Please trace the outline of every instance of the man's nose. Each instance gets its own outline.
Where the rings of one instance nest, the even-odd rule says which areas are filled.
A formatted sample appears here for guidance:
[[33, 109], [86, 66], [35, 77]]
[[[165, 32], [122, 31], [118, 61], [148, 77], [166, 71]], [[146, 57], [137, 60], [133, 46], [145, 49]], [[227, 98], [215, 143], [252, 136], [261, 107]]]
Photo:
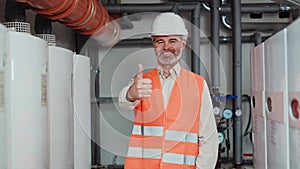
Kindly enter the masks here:
[[174, 48], [173, 47], [170, 43], [166, 42], [165, 44], [164, 42], [163, 49], [166, 50]]

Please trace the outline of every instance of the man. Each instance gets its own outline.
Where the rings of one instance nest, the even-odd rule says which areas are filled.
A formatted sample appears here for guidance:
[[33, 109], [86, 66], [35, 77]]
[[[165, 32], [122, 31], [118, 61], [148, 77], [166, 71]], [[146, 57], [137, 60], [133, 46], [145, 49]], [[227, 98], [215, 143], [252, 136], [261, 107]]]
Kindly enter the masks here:
[[218, 138], [214, 116], [212, 110], [212, 105], [208, 88], [206, 83], [203, 77], [182, 68], [179, 64], [179, 60], [185, 47], [188, 33], [181, 17], [173, 13], [169, 12], [158, 15], [153, 22], [151, 35], [155, 52], [157, 59], [157, 68], [143, 75], [143, 67], [139, 63], [139, 71], [136, 78], [133, 79], [127, 87], [123, 88], [119, 95], [119, 103], [121, 107], [128, 109], [134, 109], [135, 115], [135, 120], [129, 144], [127, 156], [125, 162], [125, 169], [213, 169], [216, 165], [218, 146]]

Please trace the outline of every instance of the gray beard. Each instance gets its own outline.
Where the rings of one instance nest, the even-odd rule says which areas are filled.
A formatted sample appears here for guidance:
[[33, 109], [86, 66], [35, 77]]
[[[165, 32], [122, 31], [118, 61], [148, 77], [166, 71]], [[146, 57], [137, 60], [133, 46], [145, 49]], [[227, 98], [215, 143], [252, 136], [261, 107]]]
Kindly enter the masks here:
[[179, 56], [171, 57], [173, 58], [164, 58], [163, 56], [159, 56], [158, 59], [161, 64], [166, 65], [171, 65], [175, 63], [179, 60]]
[[174, 57], [170, 58], [164, 58], [163, 53], [157, 54], [156, 53], [158, 61], [163, 65], [169, 66], [167, 65], [172, 65], [178, 62], [182, 54], [182, 50], [180, 53], [176, 55], [173, 53], [174, 55]]

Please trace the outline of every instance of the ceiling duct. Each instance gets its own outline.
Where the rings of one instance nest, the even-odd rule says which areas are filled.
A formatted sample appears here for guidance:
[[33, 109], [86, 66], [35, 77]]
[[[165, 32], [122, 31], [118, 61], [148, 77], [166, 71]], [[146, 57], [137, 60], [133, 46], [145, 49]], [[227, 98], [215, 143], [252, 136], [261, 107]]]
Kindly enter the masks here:
[[19, 2], [24, 2], [28, 4], [32, 10], [45, 17], [49, 19], [58, 21], [66, 26], [70, 27], [82, 34], [90, 36], [103, 46], [111, 46], [115, 44], [119, 40], [120, 28], [119, 24], [115, 21], [110, 19], [110, 17], [106, 9], [102, 5], [99, 1], [95, 0], [33, 0], [15, 0]]

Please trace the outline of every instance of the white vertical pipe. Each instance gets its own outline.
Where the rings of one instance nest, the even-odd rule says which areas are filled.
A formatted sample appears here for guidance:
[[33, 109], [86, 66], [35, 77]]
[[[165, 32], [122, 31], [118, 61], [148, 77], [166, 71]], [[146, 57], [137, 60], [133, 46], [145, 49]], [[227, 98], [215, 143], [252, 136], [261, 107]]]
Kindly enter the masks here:
[[[298, 118], [293, 115], [292, 105], [292, 101], [296, 101], [300, 102], [300, 70], [299, 66], [300, 60], [299, 54], [300, 52], [299, 48], [300, 44], [300, 20], [298, 19], [291, 24], [287, 28], [287, 44], [288, 66], [288, 106], [289, 118], [290, 150], [290, 168], [300, 168], [300, 141], [299, 143], [300, 137], [300, 120], [298, 115]], [[295, 110], [299, 113], [300, 109], [299, 104]]]
[[46, 68], [47, 44], [45, 41], [26, 33], [21, 33], [9, 31], [6, 41], [7, 45], [6, 72], [7, 71], [5, 78], [6, 103], [5, 112], [7, 112], [7, 136], [8, 164], [7, 168], [12, 169], [28, 168], [33, 169], [40, 169], [49, 168], [48, 164], [47, 119], [46, 103], [47, 101], [46, 90], [47, 86], [46, 79]]
[[72, 169], [74, 164], [73, 159], [73, 111], [71, 91], [72, 82], [71, 78], [73, 70], [73, 52], [69, 50], [62, 48], [54, 46], [48, 46], [49, 53], [48, 60], [48, 90], [49, 96], [48, 100], [49, 128], [49, 137], [50, 141], [49, 145], [50, 161], [50, 169]]
[[251, 77], [252, 89], [251, 94], [252, 98], [251, 102], [253, 122], [254, 143], [253, 148], [254, 159], [253, 162], [253, 167], [256, 169], [263, 169], [263, 168], [267, 169], [267, 148], [266, 125], [265, 102], [265, 79], [264, 46], [264, 42], [251, 50]]
[[74, 169], [91, 169], [91, 118], [90, 95], [90, 60], [88, 57], [74, 54], [73, 67], [73, 99], [74, 121]]
[[[289, 162], [289, 125], [288, 121], [287, 100], [287, 69], [286, 32], [285, 28], [265, 41], [265, 83], [266, 91], [265, 96], [266, 106], [267, 128], [267, 148], [268, 164], [268, 168], [277, 169], [283, 169], [281, 168], [290, 169]], [[268, 109], [268, 99], [271, 103], [271, 106], [269, 106], [272, 110]]]

